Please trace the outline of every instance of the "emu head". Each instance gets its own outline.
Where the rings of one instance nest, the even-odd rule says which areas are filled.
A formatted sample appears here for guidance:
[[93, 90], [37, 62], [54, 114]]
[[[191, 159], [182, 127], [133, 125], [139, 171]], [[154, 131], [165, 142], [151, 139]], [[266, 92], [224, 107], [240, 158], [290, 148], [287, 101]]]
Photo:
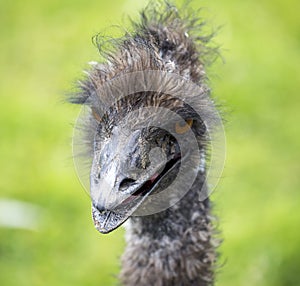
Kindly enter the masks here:
[[200, 86], [193, 84], [178, 76], [156, 71], [149, 81], [145, 72], [137, 76], [121, 80], [119, 84], [111, 83], [109, 88], [102, 88], [86, 96], [84, 104], [89, 106], [91, 112], [86, 127], [92, 158], [92, 164], [90, 172], [90, 192], [92, 203], [92, 213], [95, 226], [102, 233], [107, 233], [115, 229], [132, 216], [148, 215], [162, 211], [175, 204], [188, 192], [197, 177], [205, 175], [205, 155], [208, 139], [208, 130], [214, 118], [214, 107], [209, 98], [209, 91], [204, 85]]

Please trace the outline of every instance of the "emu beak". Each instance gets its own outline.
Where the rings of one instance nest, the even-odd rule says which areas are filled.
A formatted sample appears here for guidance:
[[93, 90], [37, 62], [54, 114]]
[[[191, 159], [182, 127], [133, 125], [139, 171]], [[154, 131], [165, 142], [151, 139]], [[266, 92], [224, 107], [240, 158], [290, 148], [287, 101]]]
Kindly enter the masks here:
[[136, 158], [141, 157], [140, 143], [141, 131], [134, 131], [129, 136], [122, 132], [115, 130], [110, 139], [100, 150], [95, 152], [92, 167], [90, 179], [90, 188], [92, 203], [92, 215], [96, 229], [101, 233], [109, 233], [125, 222], [141, 205], [149, 196], [153, 192], [159, 188], [159, 183], [168, 172], [174, 170], [177, 165], [180, 164], [180, 156], [172, 157], [167, 160], [165, 155], [162, 159], [163, 154], [152, 156], [152, 160], [150, 164], [147, 168], [137, 168], [135, 162]]
[[132, 156], [133, 151], [138, 149], [138, 139], [140, 136], [140, 131], [131, 132], [131, 134], [125, 134], [124, 130], [119, 130], [116, 126], [113, 133], [104, 146], [101, 146], [101, 150], [95, 150], [90, 179], [90, 190], [92, 202], [92, 214], [95, 226], [98, 231], [102, 233], [108, 233], [115, 229], [125, 222], [139, 206], [146, 197], [140, 195], [139, 191], [148, 176], [146, 171], [133, 167]]
[[138, 204], [138, 198], [135, 198], [136, 191], [141, 187], [142, 183], [124, 175], [123, 164], [116, 158], [113, 160], [103, 165], [97, 179], [91, 174], [91, 184], [92, 210], [92, 214], [95, 226], [100, 233], [108, 233], [123, 224], [137, 208], [140, 204], [142, 200]]

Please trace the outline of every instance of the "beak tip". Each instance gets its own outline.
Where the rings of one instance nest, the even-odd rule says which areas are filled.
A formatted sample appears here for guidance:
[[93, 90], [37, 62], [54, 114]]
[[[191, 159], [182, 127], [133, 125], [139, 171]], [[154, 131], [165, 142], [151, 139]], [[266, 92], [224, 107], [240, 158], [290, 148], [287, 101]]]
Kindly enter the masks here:
[[92, 209], [92, 216], [95, 228], [102, 234], [106, 234], [114, 230], [120, 226], [128, 217], [118, 215], [112, 211], [107, 210], [100, 212], [93, 204]]

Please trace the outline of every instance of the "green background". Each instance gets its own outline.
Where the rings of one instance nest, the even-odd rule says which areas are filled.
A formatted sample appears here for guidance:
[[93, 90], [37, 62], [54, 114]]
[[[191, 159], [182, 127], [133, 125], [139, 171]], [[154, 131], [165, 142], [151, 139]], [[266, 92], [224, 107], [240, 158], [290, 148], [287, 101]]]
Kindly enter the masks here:
[[[119, 266], [119, 258], [124, 247], [122, 227], [110, 235], [101, 235], [94, 229], [91, 218], [89, 197], [82, 188], [73, 168], [71, 142], [73, 125], [80, 109], [63, 102], [65, 93], [71, 91], [76, 80], [82, 76], [82, 70], [87, 68], [87, 62], [98, 59], [97, 49], [92, 45], [91, 37], [109, 26], [128, 21], [122, 15], [127, 14], [135, 18], [146, 1], [130, 0], [124, 1], [48, 0], [8, 1], [0, 0], [0, 7], [0, 132], [0, 200], [11, 199], [31, 203], [41, 207], [42, 211], [37, 218], [39, 225], [38, 230], [30, 230], [0, 226], [0, 285], [115, 285]], [[300, 111], [299, 107], [300, 71], [300, 2], [295, 0], [284, 1], [274, 0], [223, 0], [209, 1], [194, 1], [194, 7], [206, 7], [202, 14], [209, 19], [209, 26], [215, 28], [222, 26], [214, 41], [220, 45], [225, 64], [220, 59], [209, 71], [213, 94], [224, 107], [226, 115], [227, 157], [226, 166], [219, 185], [213, 196], [214, 203], [223, 242], [217, 279], [219, 286], [249, 285], [266, 286], [300, 286], [300, 199], [299, 136]], [[8, 211], [7, 216], [8, 221], [14, 214]]]

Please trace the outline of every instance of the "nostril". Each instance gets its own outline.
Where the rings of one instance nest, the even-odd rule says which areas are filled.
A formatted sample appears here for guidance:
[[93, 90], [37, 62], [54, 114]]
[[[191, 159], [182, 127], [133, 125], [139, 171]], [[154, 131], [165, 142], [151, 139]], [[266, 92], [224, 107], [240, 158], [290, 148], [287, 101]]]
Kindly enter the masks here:
[[124, 190], [126, 189], [134, 184], [135, 184], [136, 180], [135, 180], [131, 178], [126, 178], [122, 180], [119, 186], [119, 190], [123, 191]]

